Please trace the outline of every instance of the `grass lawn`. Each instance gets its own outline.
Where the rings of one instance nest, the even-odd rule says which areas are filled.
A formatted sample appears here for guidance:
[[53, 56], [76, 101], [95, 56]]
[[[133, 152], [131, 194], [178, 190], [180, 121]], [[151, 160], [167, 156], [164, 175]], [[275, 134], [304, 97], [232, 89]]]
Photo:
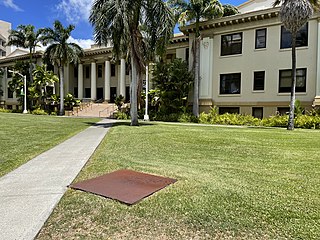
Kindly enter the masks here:
[[119, 169], [131, 169], [179, 179], [176, 183], [133, 206], [127, 206], [115, 201], [79, 191], [69, 190], [58, 205], [40, 233], [37, 239], [190, 239], [320, 239], [320, 162], [319, 158], [320, 140], [320, 131], [312, 130], [296, 130], [292, 132], [282, 129], [238, 128], [153, 124], [136, 127], [119, 125], [112, 128], [90, 161], [75, 181], [76, 182], [104, 174]]
[[0, 135], [0, 177], [13, 170], [34, 157], [56, 145], [88, 127], [92, 124], [98, 121], [98, 119], [62, 118], [60, 117], [46, 116], [24, 115], [20, 114], [0, 113], [0, 120], [1, 124]]

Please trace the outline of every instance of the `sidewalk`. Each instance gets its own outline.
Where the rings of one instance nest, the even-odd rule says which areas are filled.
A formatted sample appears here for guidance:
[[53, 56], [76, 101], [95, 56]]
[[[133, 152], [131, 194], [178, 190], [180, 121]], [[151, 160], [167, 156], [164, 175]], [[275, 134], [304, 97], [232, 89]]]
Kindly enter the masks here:
[[0, 239], [11, 240], [34, 239], [37, 234], [67, 189], [67, 187], [74, 179], [81, 170], [105, 136], [112, 124], [112, 120], [105, 119], [91, 127], [31, 160], [17, 169], [0, 178]]

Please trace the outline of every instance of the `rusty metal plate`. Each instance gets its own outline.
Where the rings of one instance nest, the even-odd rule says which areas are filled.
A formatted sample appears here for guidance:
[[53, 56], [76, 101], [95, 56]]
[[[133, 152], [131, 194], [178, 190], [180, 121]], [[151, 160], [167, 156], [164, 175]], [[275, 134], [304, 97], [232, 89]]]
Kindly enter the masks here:
[[127, 204], [131, 205], [136, 203], [142, 199], [152, 194], [177, 181], [176, 179], [162, 177], [130, 170], [119, 170], [114, 172], [95, 178], [84, 181], [74, 184], [70, 185], [71, 188], [80, 190], [88, 192], [109, 198], [114, 199]]

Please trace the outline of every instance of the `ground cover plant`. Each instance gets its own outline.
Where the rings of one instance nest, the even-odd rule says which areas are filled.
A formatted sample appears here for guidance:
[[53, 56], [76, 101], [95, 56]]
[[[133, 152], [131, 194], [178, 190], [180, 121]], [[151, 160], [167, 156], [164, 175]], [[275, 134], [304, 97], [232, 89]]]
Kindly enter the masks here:
[[320, 171], [319, 150], [320, 131], [299, 129], [292, 132], [284, 129], [274, 129], [165, 124], [144, 124], [139, 127], [131, 127], [121, 124], [113, 127], [89, 162], [74, 182], [87, 179], [120, 169], [130, 169], [179, 179], [176, 183], [131, 207], [97, 196], [79, 191], [69, 190], [58, 205], [40, 233], [37, 239], [250, 239], [320, 239], [320, 184], [319, 175]]
[[16, 168], [36, 156], [88, 127], [98, 121], [98, 119], [61, 118], [50, 116], [43, 116], [27, 115], [7, 113], [0, 113], [1, 130], [0, 131], [0, 177]]

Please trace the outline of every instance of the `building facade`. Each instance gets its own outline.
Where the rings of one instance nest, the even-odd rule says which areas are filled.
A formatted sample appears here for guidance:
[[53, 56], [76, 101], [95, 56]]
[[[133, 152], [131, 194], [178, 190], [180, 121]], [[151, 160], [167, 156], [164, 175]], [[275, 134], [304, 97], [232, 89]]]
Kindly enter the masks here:
[[11, 53], [11, 47], [6, 46], [6, 44], [8, 40], [9, 32], [11, 29], [11, 23], [10, 23], [3, 21], [0, 20], [0, 58], [1, 58], [5, 57]]
[[[279, 8], [272, 8], [272, 0], [251, 0], [239, 6], [241, 14], [205, 21], [200, 24], [202, 38], [200, 56], [200, 70], [201, 74], [200, 87], [200, 111], [207, 111], [213, 106], [217, 106], [220, 113], [230, 112], [234, 113], [249, 114], [261, 118], [273, 115], [277, 112], [284, 113], [289, 110], [291, 77], [291, 42], [290, 34], [284, 28], [279, 19]], [[112, 102], [120, 94], [129, 99], [130, 82], [128, 70], [124, 58], [116, 62], [112, 61], [112, 47], [93, 47], [85, 50], [85, 54], [78, 66], [65, 66], [65, 91], [74, 94], [77, 98], [89, 101], [101, 99], [108, 102]], [[302, 106], [308, 109], [320, 105], [320, 16], [317, 12], [299, 32], [297, 52], [297, 97], [301, 102]], [[194, 25], [181, 28], [182, 34], [177, 35], [171, 40], [167, 50], [167, 61], [178, 58], [188, 61], [191, 69], [192, 63], [192, 43], [194, 39]], [[17, 58], [21, 57], [12, 55], [0, 60], [0, 67], [8, 68], [13, 65]], [[3, 100], [12, 105], [16, 99], [8, 99], [8, 90]], [[2, 84], [6, 84], [10, 79], [6, 75]], [[37, 61], [41, 61], [41, 53]]]

